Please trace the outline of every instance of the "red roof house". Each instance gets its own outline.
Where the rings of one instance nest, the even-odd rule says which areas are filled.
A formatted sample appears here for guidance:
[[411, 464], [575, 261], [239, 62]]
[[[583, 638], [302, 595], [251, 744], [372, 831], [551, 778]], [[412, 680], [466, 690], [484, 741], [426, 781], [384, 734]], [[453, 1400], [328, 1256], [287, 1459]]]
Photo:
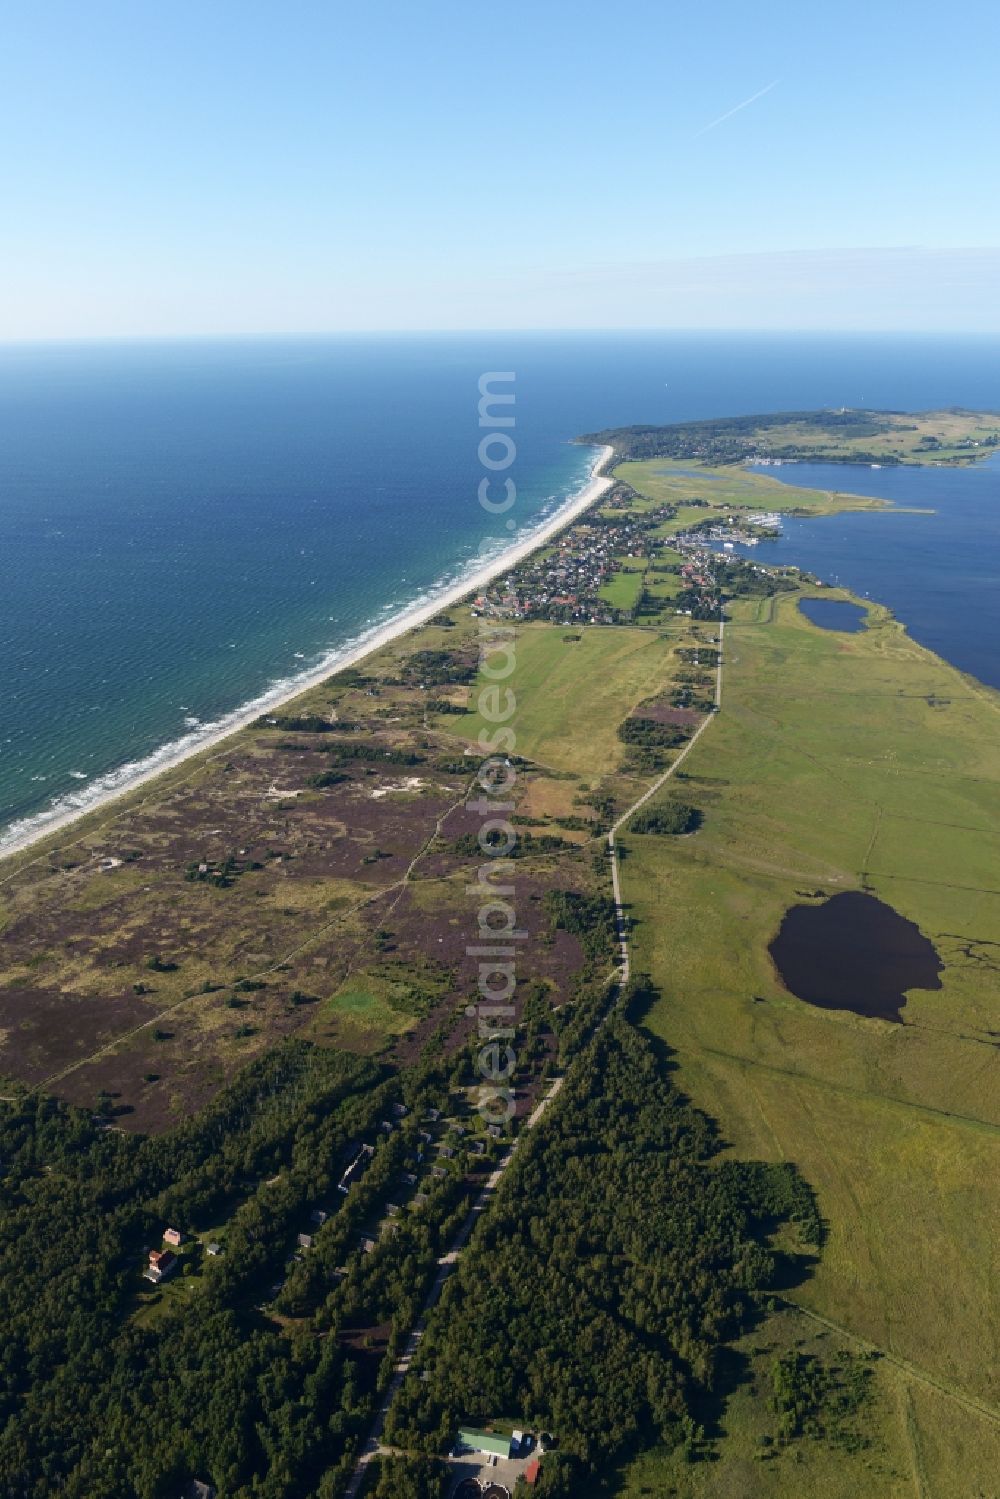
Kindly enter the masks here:
[[150, 1250], [148, 1267], [145, 1273], [146, 1278], [157, 1284], [168, 1277], [176, 1268], [178, 1262], [176, 1257], [171, 1250]]

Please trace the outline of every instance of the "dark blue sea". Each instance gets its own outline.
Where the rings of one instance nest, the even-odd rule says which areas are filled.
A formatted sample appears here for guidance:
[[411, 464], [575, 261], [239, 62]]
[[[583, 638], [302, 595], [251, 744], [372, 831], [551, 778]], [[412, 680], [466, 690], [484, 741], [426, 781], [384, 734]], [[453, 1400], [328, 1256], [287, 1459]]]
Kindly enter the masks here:
[[[1000, 407], [1000, 340], [659, 334], [405, 336], [0, 347], [0, 635], [4, 714], [0, 728], [0, 829], [88, 799], [179, 741], [190, 740], [356, 641], [396, 612], [460, 576], [550, 513], [587, 480], [592, 455], [567, 440], [599, 426], [828, 405]], [[996, 640], [997, 470], [978, 473], [851, 470], [851, 486], [901, 484], [900, 499], [936, 506], [936, 518], [856, 516], [790, 525], [781, 552], [890, 602], [920, 639], [999, 686], [1000, 674], [984, 639]], [[478, 503], [478, 379], [485, 371], [514, 371], [517, 502], [508, 516], [488, 518]]]

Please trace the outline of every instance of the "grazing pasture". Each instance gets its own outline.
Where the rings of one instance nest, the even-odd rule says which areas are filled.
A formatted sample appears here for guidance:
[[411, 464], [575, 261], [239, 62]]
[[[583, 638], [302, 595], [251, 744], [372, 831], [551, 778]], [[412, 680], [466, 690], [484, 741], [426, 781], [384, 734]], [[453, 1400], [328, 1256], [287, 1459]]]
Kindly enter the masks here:
[[[702, 809], [704, 821], [695, 837], [677, 840], [622, 833], [624, 897], [634, 924], [634, 967], [651, 973], [662, 994], [645, 1021], [673, 1050], [683, 1088], [715, 1117], [736, 1154], [794, 1161], [816, 1190], [829, 1235], [811, 1279], [794, 1294], [802, 1307], [901, 1361], [943, 1393], [932, 1400], [907, 1388], [906, 1417], [923, 1449], [946, 1446], [949, 1401], [963, 1423], [980, 1421], [980, 1440], [994, 1452], [1000, 1419], [996, 1396], [1000, 1325], [995, 1246], [1000, 1240], [1000, 998], [1000, 698], [913, 643], [885, 613], [875, 609], [869, 630], [843, 637], [810, 626], [791, 597], [737, 605], [727, 633], [724, 711], [684, 764], [684, 793]], [[821, 1009], [794, 996], [783, 984], [768, 949], [791, 906], [814, 906], [849, 891], [867, 891], [904, 918], [941, 960], [915, 968], [897, 1021], [857, 1013], [859, 1002]], [[858, 1002], [866, 997], [864, 963], [854, 971]]]

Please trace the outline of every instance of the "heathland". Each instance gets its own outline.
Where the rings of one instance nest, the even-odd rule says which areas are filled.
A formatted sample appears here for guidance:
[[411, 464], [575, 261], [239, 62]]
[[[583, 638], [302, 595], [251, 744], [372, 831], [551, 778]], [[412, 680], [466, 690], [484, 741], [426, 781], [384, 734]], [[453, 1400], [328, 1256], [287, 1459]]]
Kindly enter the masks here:
[[[850, 460], [888, 434], [907, 460], [938, 438], [957, 461], [988, 441], [997, 419], [951, 413], [876, 422], [868, 412], [838, 441], [820, 415], [712, 425], [714, 466], [701, 462], [704, 431], [642, 428], [641, 449], [612, 433], [621, 464], [601, 505], [480, 593], [136, 793], [27, 850], [0, 868], [0, 1073], [4, 1078], [0, 1268], [5, 1326], [0, 1483], [27, 1495], [165, 1496], [200, 1478], [226, 1496], [342, 1495], [428, 1292], [448, 1269], [482, 1189], [495, 1183], [390, 1412], [387, 1437], [411, 1459], [370, 1466], [373, 1493], [436, 1496], [449, 1479], [441, 1460], [459, 1424], [522, 1425], [555, 1433], [537, 1491], [599, 1495], [989, 1496], [1000, 1459], [994, 1254], [999, 1218], [995, 994], [1000, 958], [998, 697], [920, 647], [876, 604], [857, 635], [818, 629], [797, 608], [803, 596], [847, 597], [797, 573], [714, 554], [706, 537], [718, 525], [751, 534], [761, 513], [872, 504], [783, 486], [735, 465], [733, 445], [815, 435]], [[504, 867], [521, 932], [512, 1017], [516, 1118], [491, 1132], [478, 1109], [477, 940], [477, 873], [484, 862], [481, 764], [501, 717], [514, 845]], [[820, 920], [847, 892], [877, 900], [888, 951], [870, 936], [831, 1003], [783, 984], [770, 949], [790, 908]], [[682, 768], [617, 836], [635, 983], [619, 992], [606, 835], [708, 721]], [[185, 1233], [176, 1279], [144, 1281], [147, 1251], [169, 1223]], [[893, 1018], [872, 1017], [866, 995], [896, 984]], [[721, 619], [726, 619], [722, 711], [713, 699]], [[560, 1077], [564, 1084], [529, 1132], [526, 1120]]]

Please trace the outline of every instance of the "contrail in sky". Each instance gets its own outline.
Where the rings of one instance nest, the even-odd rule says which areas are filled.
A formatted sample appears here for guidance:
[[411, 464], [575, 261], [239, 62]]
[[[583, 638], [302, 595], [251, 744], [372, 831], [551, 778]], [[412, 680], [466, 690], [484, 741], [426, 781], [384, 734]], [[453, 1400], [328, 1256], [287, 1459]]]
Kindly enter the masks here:
[[749, 97], [703, 127], [695, 133], [695, 139], [720, 125], [767, 94], [775, 88], [780, 80], [776, 79]]

